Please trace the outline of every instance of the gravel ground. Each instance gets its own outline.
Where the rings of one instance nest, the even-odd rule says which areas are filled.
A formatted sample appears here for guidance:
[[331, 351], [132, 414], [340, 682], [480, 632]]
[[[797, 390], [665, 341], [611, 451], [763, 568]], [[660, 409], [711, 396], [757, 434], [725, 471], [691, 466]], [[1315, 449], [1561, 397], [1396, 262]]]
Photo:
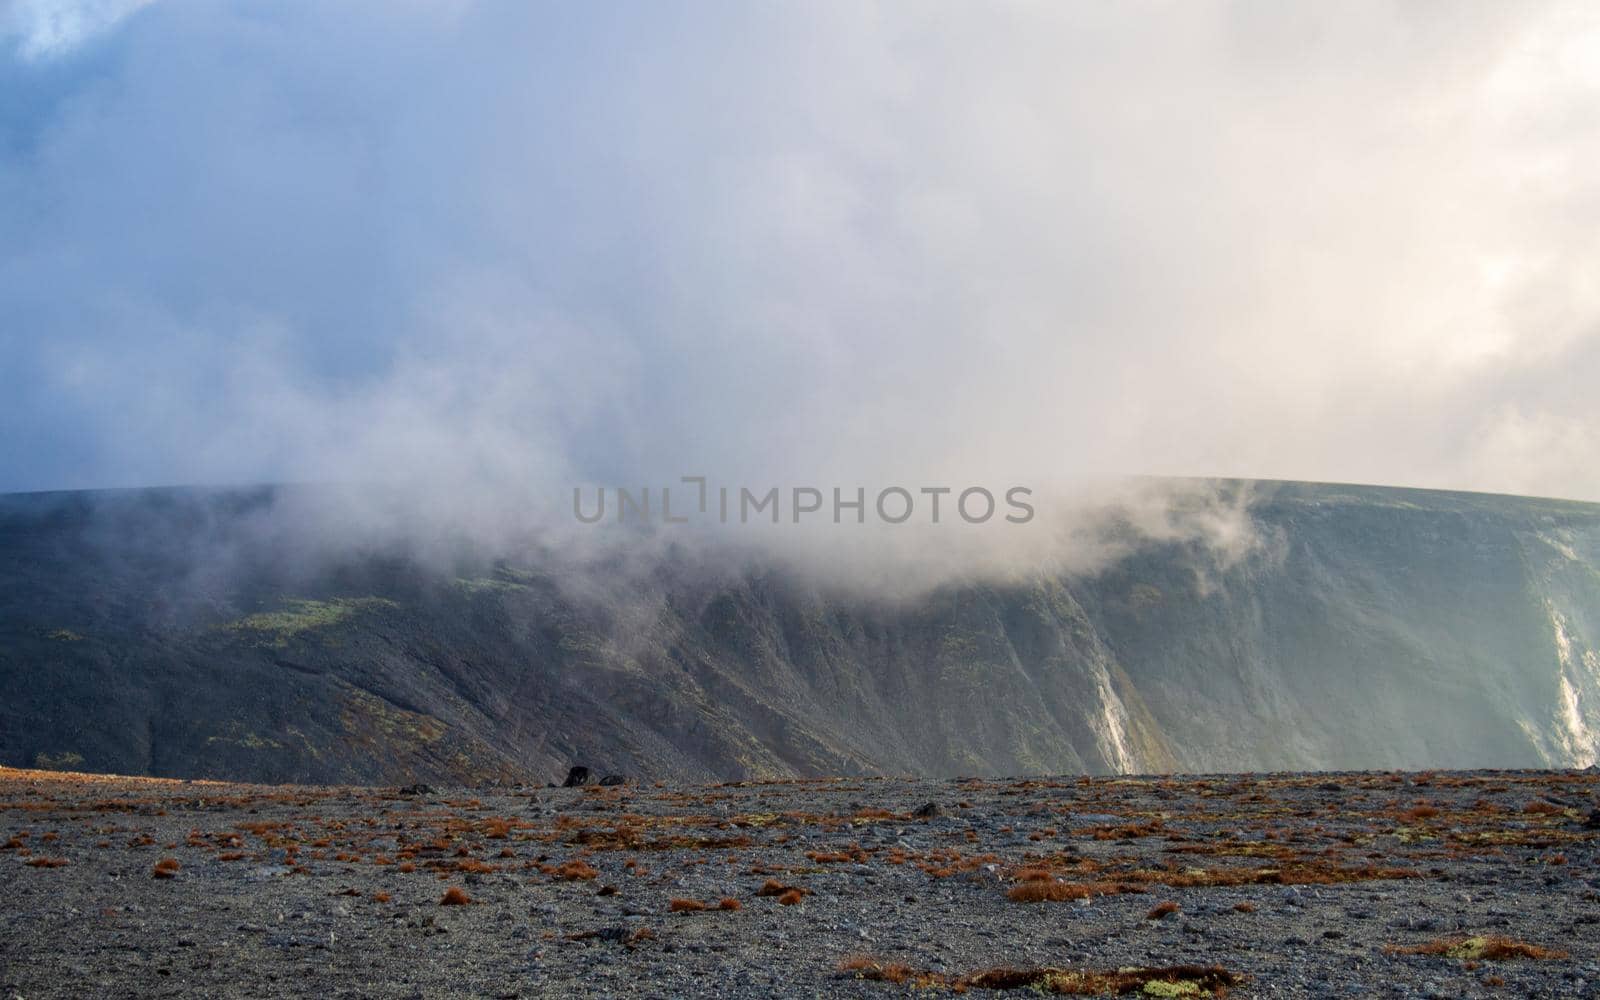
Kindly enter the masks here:
[[1336, 997], [1600, 997], [1600, 820], [1595, 772], [1504, 772], [954, 780], [834, 779], [669, 787], [404, 789], [234, 785], [0, 769], [0, 997], [187, 996], [842, 996], [871, 998], [1115, 990], [1153, 996]]

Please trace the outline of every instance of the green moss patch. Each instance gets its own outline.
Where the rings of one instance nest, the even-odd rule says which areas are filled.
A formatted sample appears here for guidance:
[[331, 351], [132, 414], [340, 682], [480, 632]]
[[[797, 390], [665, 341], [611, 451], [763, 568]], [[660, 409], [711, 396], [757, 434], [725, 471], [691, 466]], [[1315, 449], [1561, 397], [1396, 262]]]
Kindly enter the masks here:
[[82, 765], [85, 759], [81, 754], [71, 751], [65, 751], [55, 754], [50, 754], [42, 752], [37, 753], [34, 758], [34, 767], [43, 770], [72, 770]]
[[293, 599], [284, 602], [284, 606], [277, 610], [257, 613], [227, 624], [222, 628], [255, 639], [258, 643], [280, 646], [305, 633], [328, 629], [340, 625], [358, 613], [399, 607], [394, 601], [376, 597], [336, 598], [325, 601]]

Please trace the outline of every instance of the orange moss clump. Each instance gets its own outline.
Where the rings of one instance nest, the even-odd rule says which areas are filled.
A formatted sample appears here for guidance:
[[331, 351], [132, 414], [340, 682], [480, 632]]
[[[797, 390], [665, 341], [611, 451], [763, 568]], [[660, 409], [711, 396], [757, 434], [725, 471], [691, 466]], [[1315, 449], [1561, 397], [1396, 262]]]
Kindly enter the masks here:
[[461, 888], [452, 886], [447, 889], [440, 900], [439, 905], [446, 906], [455, 906], [468, 905], [472, 902], [470, 896]]
[[669, 901], [669, 912], [694, 912], [707, 910], [706, 904], [698, 900], [683, 898], [674, 898]]
[[153, 866], [152, 877], [158, 879], [171, 879], [181, 869], [181, 865], [176, 859], [168, 857], [160, 860]]

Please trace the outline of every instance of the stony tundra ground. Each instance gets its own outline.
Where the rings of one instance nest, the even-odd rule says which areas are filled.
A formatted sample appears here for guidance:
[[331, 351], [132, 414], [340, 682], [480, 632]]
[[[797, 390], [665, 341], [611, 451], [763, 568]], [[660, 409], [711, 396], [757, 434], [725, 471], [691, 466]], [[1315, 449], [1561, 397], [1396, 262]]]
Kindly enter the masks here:
[[720, 996], [1097, 995], [1283, 997], [1574, 997], [1600, 995], [1599, 775], [1591, 772], [1382, 773], [1119, 778], [801, 780], [672, 787], [409, 789], [237, 785], [0, 769], [0, 994], [4, 997], [361, 997]]

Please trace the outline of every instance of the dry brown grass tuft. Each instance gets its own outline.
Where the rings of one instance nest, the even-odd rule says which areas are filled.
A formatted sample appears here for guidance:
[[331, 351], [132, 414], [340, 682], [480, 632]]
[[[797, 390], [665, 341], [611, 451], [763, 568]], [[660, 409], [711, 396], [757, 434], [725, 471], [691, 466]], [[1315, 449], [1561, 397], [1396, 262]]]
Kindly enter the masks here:
[[1241, 901], [1233, 905], [1234, 910], [1241, 913], [1252, 913], [1256, 911], [1257, 907], [1252, 903], [1248, 901]]
[[885, 963], [863, 956], [855, 956], [841, 961], [837, 967], [840, 972], [854, 972], [859, 979], [899, 984], [917, 978], [919, 974], [909, 966], [903, 963]]
[[1137, 885], [1103, 882], [1081, 883], [1070, 883], [1053, 880], [1045, 881], [1031, 880], [1014, 884], [1007, 892], [1007, 898], [1015, 902], [1031, 903], [1038, 902], [1058, 902], [1129, 893], [1140, 893], [1145, 890]]
[[799, 903], [803, 900], [804, 892], [800, 889], [796, 888], [792, 888], [777, 897], [777, 902], [782, 905], [791, 906]]
[[838, 864], [854, 862], [863, 863], [869, 858], [864, 851], [858, 849], [851, 851], [808, 851], [805, 856], [812, 861], [823, 864]]
[[586, 862], [581, 859], [573, 859], [556, 866], [551, 872], [557, 879], [567, 881], [593, 880], [598, 877], [599, 872]]
[[1475, 961], [1497, 961], [1521, 959], [1532, 960], [1561, 960], [1571, 957], [1566, 952], [1496, 935], [1446, 937], [1415, 946], [1385, 946], [1384, 951], [1394, 954], [1428, 955]]
[[669, 912], [695, 912], [707, 910], [707, 904], [698, 900], [683, 898], [674, 898], [669, 901]]
[[891, 819], [900, 818], [898, 814], [880, 807], [865, 807], [857, 810], [853, 815], [855, 819]]
[[58, 868], [67, 866], [70, 863], [68, 859], [59, 857], [55, 858], [41, 856], [30, 858], [26, 863], [29, 867], [44, 868]]
[[996, 967], [959, 976], [919, 970], [900, 962], [888, 962], [866, 957], [851, 957], [838, 964], [841, 972], [854, 972], [859, 979], [900, 984], [926, 989], [948, 989], [962, 994], [970, 989], [1000, 990], [1026, 990], [1037, 993], [1063, 995], [1117, 995], [1137, 993], [1154, 996], [1225, 997], [1231, 988], [1244, 982], [1244, 977], [1218, 966], [1173, 966], [1157, 968], [1124, 968], [1113, 971], [1045, 967], [1027, 968]]
[[742, 905], [738, 899], [730, 897], [724, 897], [717, 904], [718, 909], [726, 911], [735, 911], [741, 909]]
[[1150, 909], [1146, 915], [1146, 919], [1153, 920], [1161, 920], [1180, 911], [1180, 905], [1174, 901], [1168, 900], [1159, 903]]
[[447, 889], [439, 901], [439, 905], [446, 906], [454, 906], [469, 905], [472, 901], [469, 895], [461, 888], [452, 886]]
[[153, 866], [152, 877], [158, 879], [169, 879], [175, 876], [181, 869], [181, 865], [176, 859], [168, 857], [160, 860]]

